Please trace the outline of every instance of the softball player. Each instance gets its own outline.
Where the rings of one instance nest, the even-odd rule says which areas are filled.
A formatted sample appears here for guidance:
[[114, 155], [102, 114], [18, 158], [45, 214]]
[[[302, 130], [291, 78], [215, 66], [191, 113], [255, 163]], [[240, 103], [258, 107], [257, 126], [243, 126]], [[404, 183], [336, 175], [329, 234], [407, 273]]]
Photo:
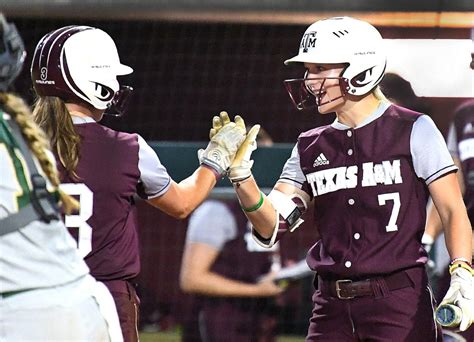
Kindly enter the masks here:
[[154, 206], [177, 218], [184, 218], [202, 202], [228, 167], [245, 136], [245, 125], [241, 117], [236, 117], [236, 123], [230, 121], [226, 113], [216, 120], [221, 130], [212, 139], [207, 148], [199, 153], [201, 165], [192, 175], [178, 184], [173, 181], [155, 153], [139, 135], [117, 132], [98, 124], [105, 111], [122, 113], [132, 88], [119, 86], [116, 76], [129, 74], [134, 70], [120, 62], [115, 43], [107, 33], [99, 29], [86, 26], [68, 26], [56, 30], [44, 36], [37, 45], [32, 63], [31, 74], [34, 88], [38, 96], [34, 111], [36, 121], [51, 138], [53, 150], [56, 155], [65, 191], [80, 197], [81, 210], [78, 215], [66, 217], [66, 226], [76, 228], [79, 249], [95, 278], [105, 283], [115, 299], [125, 341], [138, 341], [138, 300], [132, 280], [139, 274], [140, 266], [137, 231], [133, 197], [136, 193]]
[[441, 339], [434, 317], [434, 303], [424, 267], [428, 256], [421, 243], [425, 223], [427, 198], [431, 195], [447, 230], [447, 244], [452, 260], [453, 269], [447, 301], [463, 307], [462, 330], [474, 321], [472, 294], [471, 229], [456, 178], [456, 168], [439, 131], [428, 116], [394, 105], [387, 101], [377, 86], [384, 74], [386, 62], [382, 38], [377, 30], [368, 23], [348, 17], [337, 17], [316, 22], [308, 27], [301, 41], [298, 55], [288, 60], [284, 64], [302, 63], [306, 69], [304, 78], [285, 81], [290, 96], [299, 110], [315, 105], [321, 114], [336, 112], [336, 119], [332, 124], [310, 130], [301, 134], [272, 192], [267, 197], [261, 193], [251, 173], [250, 153], [254, 147], [255, 131], [250, 131], [228, 172], [243, 209], [254, 226], [253, 235], [262, 245], [270, 247], [287, 231], [293, 232], [302, 221], [301, 216], [309, 205], [314, 205], [314, 220], [321, 237], [308, 252], [307, 263], [317, 274], [313, 299], [313, 311], [307, 335], [307, 341], [433, 341]]
[[[24, 101], [6, 90], [20, 72], [25, 58], [24, 45], [14, 25], [7, 22], [1, 13], [0, 15], [0, 170], [0, 341], [123, 341], [113, 299], [106, 288], [92, 278], [86, 265], [78, 253], [74, 241], [61, 220], [57, 207], [58, 177], [53, 158], [44, 135], [35, 124]], [[66, 194], [59, 192], [61, 200], [66, 209], [72, 209], [74, 202]]]

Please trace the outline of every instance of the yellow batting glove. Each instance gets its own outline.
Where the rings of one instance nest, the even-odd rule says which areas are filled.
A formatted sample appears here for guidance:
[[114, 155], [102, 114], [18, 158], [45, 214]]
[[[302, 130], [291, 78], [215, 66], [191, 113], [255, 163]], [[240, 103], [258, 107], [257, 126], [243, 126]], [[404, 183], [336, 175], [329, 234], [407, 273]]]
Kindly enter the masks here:
[[209, 138], [210, 139], [226, 124], [230, 122], [230, 119], [227, 112], [223, 111], [221, 111], [219, 115], [220, 116], [214, 116], [212, 122], [212, 128], [210, 129]]
[[246, 135], [245, 124], [243, 120], [240, 116], [235, 116], [235, 122], [232, 122], [226, 112], [221, 112], [219, 116], [213, 117], [213, 126], [210, 131], [210, 142], [205, 150], [202, 149], [198, 151], [198, 156], [200, 163], [205, 165], [211, 168], [215, 171], [217, 176], [224, 176], [227, 171]]
[[451, 276], [450, 286], [446, 294], [441, 303], [441, 305], [446, 304], [452, 304], [460, 308], [462, 312], [462, 319], [459, 326], [459, 331], [464, 331], [468, 329], [470, 325], [474, 323], [474, 278], [472, 274], [472, 268], [466, 265], [465, 267], [460, 267], [454, 268], [452, 272], [450, 270]]
[[[252, 153], [257, 147], [256, 139], [260, 129], [260, 125], [254, 125], [248, 132], [246, 137], [244, 141], [237, 152], [229, 170], [228, 176], [231, 182], [234, 183], [239, 182], [248, 178], [251, 176], [251, 168], [253, 164], [253, 160], [250, 159]], [[237, 119], [236, 122], [237, 125]]]

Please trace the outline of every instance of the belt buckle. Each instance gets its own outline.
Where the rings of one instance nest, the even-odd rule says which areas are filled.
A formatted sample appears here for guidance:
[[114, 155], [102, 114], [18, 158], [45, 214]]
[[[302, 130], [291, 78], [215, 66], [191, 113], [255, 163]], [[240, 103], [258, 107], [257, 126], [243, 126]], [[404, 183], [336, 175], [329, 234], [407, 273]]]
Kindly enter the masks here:
[[340, 284], [343, 283], [352, 283], [352, 280], [348, 279], [341, 279], [343, 280], [339, 280], [335, 281], [335, 286], [337, 298], [345, 300], [355, 298], [355, 296], [341, 296], [341, 291]]

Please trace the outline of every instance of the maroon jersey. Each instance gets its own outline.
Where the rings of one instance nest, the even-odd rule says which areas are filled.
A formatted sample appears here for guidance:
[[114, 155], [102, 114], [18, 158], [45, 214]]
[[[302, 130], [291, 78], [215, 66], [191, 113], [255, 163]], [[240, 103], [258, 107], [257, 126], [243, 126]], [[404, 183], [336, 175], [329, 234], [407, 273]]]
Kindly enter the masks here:
[[137, 191], [140, 174], [138, 166], [139, 148], [137, 135], [117, 132], [95, 123], [75, 125], [76, 132], [81, 136], [80, 157], [76, 171], [80, 179], [76, 180], [66, 174], [64, 168], [60, 165], [60, 171], [63, 183], [83, 183], [93, 192], [93, 211], [87, 223], [92, 229], [92, 250], [85, 256], [85, 260], [89, 267], [93, 276], [99, 280], [126, 279], [136, 276], [140, 269], [138, 242], [133, 206], [133, 196]]
[[307, 257], [308, 265], [323, 277], [332, 278], [354, 278], [391, 273], [398, 270], [423, 265], [427, 260], [427, 255], [421, 245], [421, 237], [424, 231], [428, 194], [427, 185], [444, 175], [456, 170], [442, 137], [431, 119], [424, 115], [396, 106], [385, 103], [357, 128], [351, 128], [338, 122], [311, 130], [300, 135], [297, 145], [281, 176], [280, 181], [288, 182], [306, 191], [314, 200], [314, 219], [322, 237], [310, 250]]

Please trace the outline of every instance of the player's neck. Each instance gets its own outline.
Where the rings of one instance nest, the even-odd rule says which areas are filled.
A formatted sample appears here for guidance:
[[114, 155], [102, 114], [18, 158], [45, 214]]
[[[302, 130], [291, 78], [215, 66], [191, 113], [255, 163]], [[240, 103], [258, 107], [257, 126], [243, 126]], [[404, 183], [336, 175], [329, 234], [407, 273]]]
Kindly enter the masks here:
[[103, 111], [95, 110], [90, 110], [92, 109], [86, 107], [79, 104], [71, 103], [66, 103], [66, 106], [70, 114], [71, 115], [79, 117], [89, 117], [93, 119], [97, 122], [101, 120], [103, 115]]
[[336, 113], [339, 122], [350, 127], [356, 127], [364, 121], [368, 117], [373, 114], [375, 110], [380, 106], [381, 100], [377, 98], [371, 94], [362, 99], [357, 101], [352, 101], [348, 99], [341, 110]]

